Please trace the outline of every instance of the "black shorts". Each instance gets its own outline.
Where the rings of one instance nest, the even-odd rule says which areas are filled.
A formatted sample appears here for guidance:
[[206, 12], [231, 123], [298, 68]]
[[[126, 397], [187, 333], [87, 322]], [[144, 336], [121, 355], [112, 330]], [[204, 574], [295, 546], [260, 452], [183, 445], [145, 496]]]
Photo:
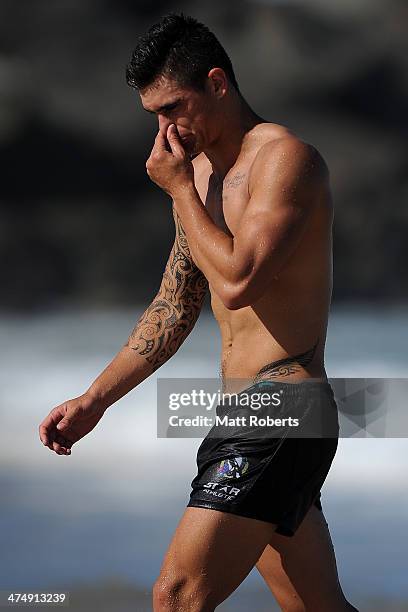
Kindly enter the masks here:
[[[226, 417], [236, 421], [237, 416], [247, 416], [246, 423], [225, 425], [225, 421], [214, 425], [203, 440], [197, 451], [197, 474], [191, 482], [192, 491], [187, 506], [214, 509], [277, 524], [276, 533], [292, 537], [313, 503], [321, 511], [320, 492], [337, 450], [339, 429], [338, 412], [332, 388], [328, 382], [311, 380], [298, 383], [285, 383], [277, 381], [260, 381], [237, 394], [253, 398], [255, 393], [266, 392], [276, 398], [280, 393], [281, 404], [262, 406], [254, 411], [252, 407], [242, 406], [238, 400], [229, 404], [219, 404], [215, 411], [220, 419]], [[274, 421], [277, 425], [260, 427], [259, 423], [265, 423], [266, 417], [287, 420]], [[300, 421], [302, 428], [287, 425], [289, 416]], [[248, 425], [249, 415], [257, 415], [257, 425]]]

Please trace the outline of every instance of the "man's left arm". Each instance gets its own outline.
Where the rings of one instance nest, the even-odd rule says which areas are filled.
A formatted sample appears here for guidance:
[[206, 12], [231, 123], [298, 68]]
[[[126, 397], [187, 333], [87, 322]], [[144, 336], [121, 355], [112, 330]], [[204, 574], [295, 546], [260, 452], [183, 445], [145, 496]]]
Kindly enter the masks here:
[[[310, 145], [294, 138], [285, 138], [276, 143], [268, 143], [259, 151], [251, 169], [250, 186], [250, 199], [234, 237], [229, 236], [213, 222], [198, 194], [193, 181], [186, 176], [173, 184], [173, 188], [168, 191], [183, 225], [194, 259], [214, 290], [228, 309], [237, 309], [251, 304], [262, 296], [274, 277], [278, 274], [298, 245], [316, 199], [317, 190], [328, 175], [327, 167], [318, 152]], [[183, 149], [176, 132], [169, 130], [167, 137], [175, 158], [181, 159]]]

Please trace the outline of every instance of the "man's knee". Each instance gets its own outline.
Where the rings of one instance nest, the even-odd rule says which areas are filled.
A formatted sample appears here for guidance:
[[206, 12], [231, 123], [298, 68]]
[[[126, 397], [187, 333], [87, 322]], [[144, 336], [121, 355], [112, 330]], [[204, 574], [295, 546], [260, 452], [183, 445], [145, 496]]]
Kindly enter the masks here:
[[161, 574], [154, 584], [153, 591], [153, 612], [213, 612], [216, 606], [221, 602], [216, 602], [212, 590], [206, 582], [203, 577], [196, 577], [188, 576], [183, 573], [177, 574]]

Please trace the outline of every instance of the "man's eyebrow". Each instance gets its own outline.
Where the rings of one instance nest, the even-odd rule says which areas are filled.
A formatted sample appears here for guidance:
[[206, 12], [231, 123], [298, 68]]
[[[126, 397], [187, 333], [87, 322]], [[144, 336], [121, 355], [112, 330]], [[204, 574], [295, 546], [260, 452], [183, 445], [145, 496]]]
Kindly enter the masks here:
[[154, 111], [143, 107], [145, 111], [149, 112], [149, 113], [153, 114], [168, 110], [178, 104], [181, 100], [181, 98], [178, 98], [173, 101], [168, 103], [161, 106], [156, 110]]

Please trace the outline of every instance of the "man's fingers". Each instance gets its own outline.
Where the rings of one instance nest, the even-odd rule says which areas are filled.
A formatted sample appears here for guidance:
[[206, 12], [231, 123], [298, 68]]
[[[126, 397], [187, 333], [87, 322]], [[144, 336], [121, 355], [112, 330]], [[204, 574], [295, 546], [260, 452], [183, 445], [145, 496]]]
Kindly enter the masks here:
[[167, 151], [167, 144], [165, 135], [159, 128], [159, 130], [156, 136], [154, 145], [153, 149], [157, 151]]
[[47, 428], [42, 424], [40, 424], [39, 429], [39, 436], [42, 443], [46, 446], [50, 445], [49, 444], [49, 441], [48, 437]]
[[52, 446], [52, 450], [53, 450], [59, 454], [71, 454], [71, 447], [73, 442], [66, 437], [60, 434], [61, 433], [56, 433]]
[[170, 124], [167, 130], [167, 139], [170, 145], [173, 154], [177, 155], [179, 157], [185, 157], [185, 151], [183, 147], [175, 124]]
[[70, 418], [65, 415], [65, 412], [67, 408], [66, 403], [54, 408], [41, 423], [39, 427], [39, 435], [41, 442], [51, 450], [61, 454], [69, 449], [73, 442], [66, 436], [72, 423]]
[[175, 124], [170, 124], [164, 133], [160, 128], [155, 138], [154, 145], [151, 152], [153, 155], [158, 153], [159, 154], [164, 152], [171, 153], [176, 156], [180, 158], [185, 158], [185, 150], [180, 139], [177, 129]]
[[53, 436], [53, 432], [56, 424], [61, 417], [61, 406], [58, 406], [52, 410], [41, 423], [39, 427], [39, 435], [40, 439], [45, 446], [52, 448]]
[[57, 434], [55, 438], [55, 441], [59, 444], [67, 449], [70, 449], [73, 443], [71, 440], [66, 437], [59, 434]]
[[65, 446], [62, 445], [54, 441], [53, 444], [53, 450], [58, 454], [71, 454], [71, 450]]
[[65, 416], [57, 423], [56, 428], [58, 431], [66, 435], [71, 427], [72, 425], [72, 420], [69, 416]]

